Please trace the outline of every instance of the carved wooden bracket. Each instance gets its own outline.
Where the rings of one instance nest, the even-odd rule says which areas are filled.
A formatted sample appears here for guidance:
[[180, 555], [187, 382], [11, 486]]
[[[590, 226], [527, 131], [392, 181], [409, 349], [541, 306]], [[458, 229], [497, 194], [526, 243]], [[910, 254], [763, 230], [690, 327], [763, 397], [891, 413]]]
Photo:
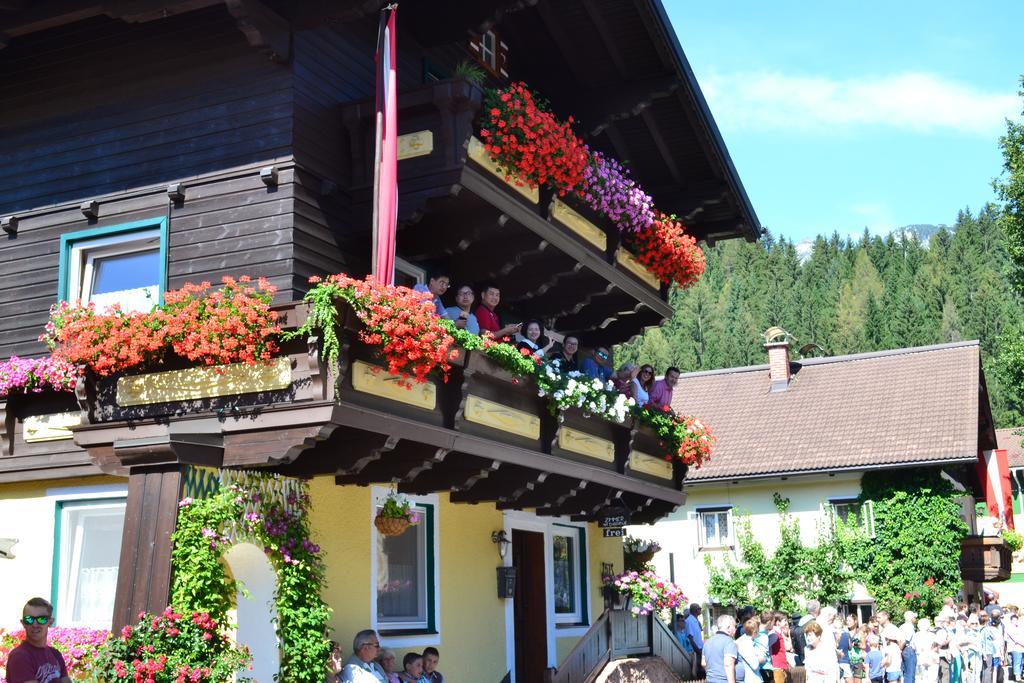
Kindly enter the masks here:
[[292, 31], [289, 22], [258, 0], [225, 0], [226, 7], [251, 47], [255, 48], [268, 55], [271, 60], [278, 63], [288, 63], [292, 55]]

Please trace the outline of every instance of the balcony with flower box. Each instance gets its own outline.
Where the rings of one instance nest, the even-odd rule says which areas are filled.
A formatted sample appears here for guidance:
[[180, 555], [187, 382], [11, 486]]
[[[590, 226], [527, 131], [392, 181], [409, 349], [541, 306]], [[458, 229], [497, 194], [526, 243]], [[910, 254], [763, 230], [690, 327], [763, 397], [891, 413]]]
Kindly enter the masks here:
[[[120, 316], [67, 306], [57, 311], [51, 334], [59, 351], [77, 363], [64, 371], [80, 379], [60, 387], [74, 392], [19, 393], [8, 398], [8, 424], [22, 425], [29, 415], [69, 414], [79, 421], [58, 439], [33, 445], [40, 457], [59, 457], [73, 443], [91, 458], [90, 470], [123, 475], [142, 469], [187, 465], [232, 468], [265, 468], [294, 476], [335, 475], [337, 485], [391, 483], [410, 493], [449, 491], [453, 502], [490, 502], [503, 509], [536, 509], [539, 513], [593, 519], [607, 506], [627, 507], [636, 522], [655, 520], [685, 501], [681, 486], [689, 462], [701, 462], [713, 440], [701, 455], [687, 456], [622, 396], [584, 376], [565, 376], [511, 346], [452, 331], [433, 316], [429, 297], [398, 287], [387, 287], [340, 277], [312, 291], [310, 300], [271, 307], [269, 292], [224, 296], [240, 283], [211, 292], [199, 285], [187, 293], [168, 292], [169, 304], [151, 313]], [[139, 356], [135, 336], [163, 325], [175, 332]], [[214, 319], [219, 326], [249, 321], [211, 346], [204, 341]], [[7, 428], [4, 447], [18, 454], [25, 427]], [[378, 339], [382, 329], [390, 329], [397, 350]], [[410, 361], [419, 348], [432, 355], [427, 361]], [[199, 350], [182, 343], [189, 337], [203, 341]], [[344, 295], [316, 298], [323, 290]]]
[[[533, 93], [517, 83], [501, 91], [487, 91], [463, 79], [453, 79], [399, 92], [399, 208], [398, 255], [412, 263], [444, 263], [465, 282], [498, 281], [502, 290], [502, 308], [512, 317], [541, 319], [558, 332], [582, 335], [588, 345], [619, 343], [672, 315], [666, 299], [672, 280], [681, 285], [677, 273], [653, 272], [637, 254], [644, 246], [639, 225], [649, 226], [655, 211], [652, 201], [616, 161], [596, 151], [591, 153], [564, 123], [545, 111], [541, 123], [563, 148], [538, 172], [526, 161], [513, 170], [490, 142], [505, 118], [518, 113], [489, 116], [498, 110], [489, 102], [510, 92], [533, 98]], [[342, 114], [348, 133], [350, 192], [356, 224], [369, 224], [372, 177], [374, 110], [372, 101], [347, 105]], [[621, 194], [634, 193], [640, 198], [634, 207], [620, 203], [609, 207], [597, 176], [629, 184], [620, 188]], [[561, 153], [583, 154], [589, 159], [586, 183], [581, 175], [557, 177]], [[679, 248], [696, 250], [694, 241], [680, 232]], [[575, 188], [565, 188], [564, 182], [576, 182]], [[664, 251], [661, 242], [651, 253]], [[629, 214], [640, 211], [645, 219]]]

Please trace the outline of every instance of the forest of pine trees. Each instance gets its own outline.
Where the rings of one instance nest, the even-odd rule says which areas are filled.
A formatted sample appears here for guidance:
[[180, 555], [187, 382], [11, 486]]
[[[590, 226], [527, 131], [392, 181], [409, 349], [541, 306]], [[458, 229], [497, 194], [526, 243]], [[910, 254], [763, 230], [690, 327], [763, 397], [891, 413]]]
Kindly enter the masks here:
[[709, 267], [700, 282], [691, 289], [674, 291], [670, 299], [676, 314], [661, 327], [617, 350], [616, 361], [649, 361], [660, 371], [673, 363], [686, 372], [766, 363], [763, 331], [777, 325], [795, 337], [794, 348], [816, 343], [828, 356], [975, 339], [981, 340], [983, 364], [995, 419], [999, 428], [1022, 425], [1024, 406], [1005, 385], [999, 367], [1000, 334], [1022, 334], [1022, 299], [1009, 285], [1010, 264], [996, 206], [989, 206], [976, 214], [966, 210], [960, 213], [952, 229], [941, 229], [924, 244], [914, 233], [881, 237], [865, 233], [859, 240], [818, 236], [809, 257], [802, 261], [793, 242], [767, 235], [756, 244], [732, 240], [705, 249]]

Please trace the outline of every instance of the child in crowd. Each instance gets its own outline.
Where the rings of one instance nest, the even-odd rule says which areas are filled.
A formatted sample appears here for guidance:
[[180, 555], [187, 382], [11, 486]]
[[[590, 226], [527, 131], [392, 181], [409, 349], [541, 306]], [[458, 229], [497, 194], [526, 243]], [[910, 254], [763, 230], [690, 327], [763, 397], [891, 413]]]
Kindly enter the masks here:
[[428, 683], [444, 683], [444, 677], [437, 669], [439, 661], [439, 651], [433, 647], [426, 647], [423, 653], [423, 666], [424, 676]]
[[403, 658], [403, 672], [400, 676], [400, 680], [404, 683], [429, 683], [423, 672], [423, 655], [413, 652], [409, 652]]
[[878, 633], [872, 633], [868, 635], [867, 641], [869, 650], [866, 655], [867, 675], [871, 683], [883, 683], [884, 675], [883, 659], [884, 655], [881, 646], [881, 641]]
[[852, 676], [857, 681], [862, 681], [866, 678], [865, 661], [865, 653], [861, 648], [861, 638], [860, 635], [852, 637], [850, 647], [848, 654], [848, 660]]

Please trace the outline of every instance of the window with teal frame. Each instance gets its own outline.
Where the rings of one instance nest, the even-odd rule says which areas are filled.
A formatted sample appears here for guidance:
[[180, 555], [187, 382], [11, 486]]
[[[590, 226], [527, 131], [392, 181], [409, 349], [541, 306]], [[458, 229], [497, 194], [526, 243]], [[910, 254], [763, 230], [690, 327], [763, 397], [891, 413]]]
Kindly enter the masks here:
[[375, 549], [377, 555], [375, 596], [377, 629], [384, 635], [399, 635], [437, 632], [435, 582], [436, 563], [435, 544], [435, 505], [413, 499], [412, 508], [419, 514], [419, 522], [398, 536], [385, 536], [373, 530]]
[[61, 235], [58, 293], [59, 300], [90, 302], [95, 303], [99, 309], [106, 309], [117, 303], [125, 311], [146, 311], [162, 301], [167, 285], [167, 265], [168, 233], [166, 216], [151, 219], [95, 228]]
[[76, 500], [63, 500], [56, 502], [52, 581], [51, 592], [57, 625], [68, 627], [111, 628], [126, 502], [124, 497]]
[[575, 526], [554, 524], [551, 532], [555, 621], [559, 624], [587, 624], [587, 599], [586, 529]]

